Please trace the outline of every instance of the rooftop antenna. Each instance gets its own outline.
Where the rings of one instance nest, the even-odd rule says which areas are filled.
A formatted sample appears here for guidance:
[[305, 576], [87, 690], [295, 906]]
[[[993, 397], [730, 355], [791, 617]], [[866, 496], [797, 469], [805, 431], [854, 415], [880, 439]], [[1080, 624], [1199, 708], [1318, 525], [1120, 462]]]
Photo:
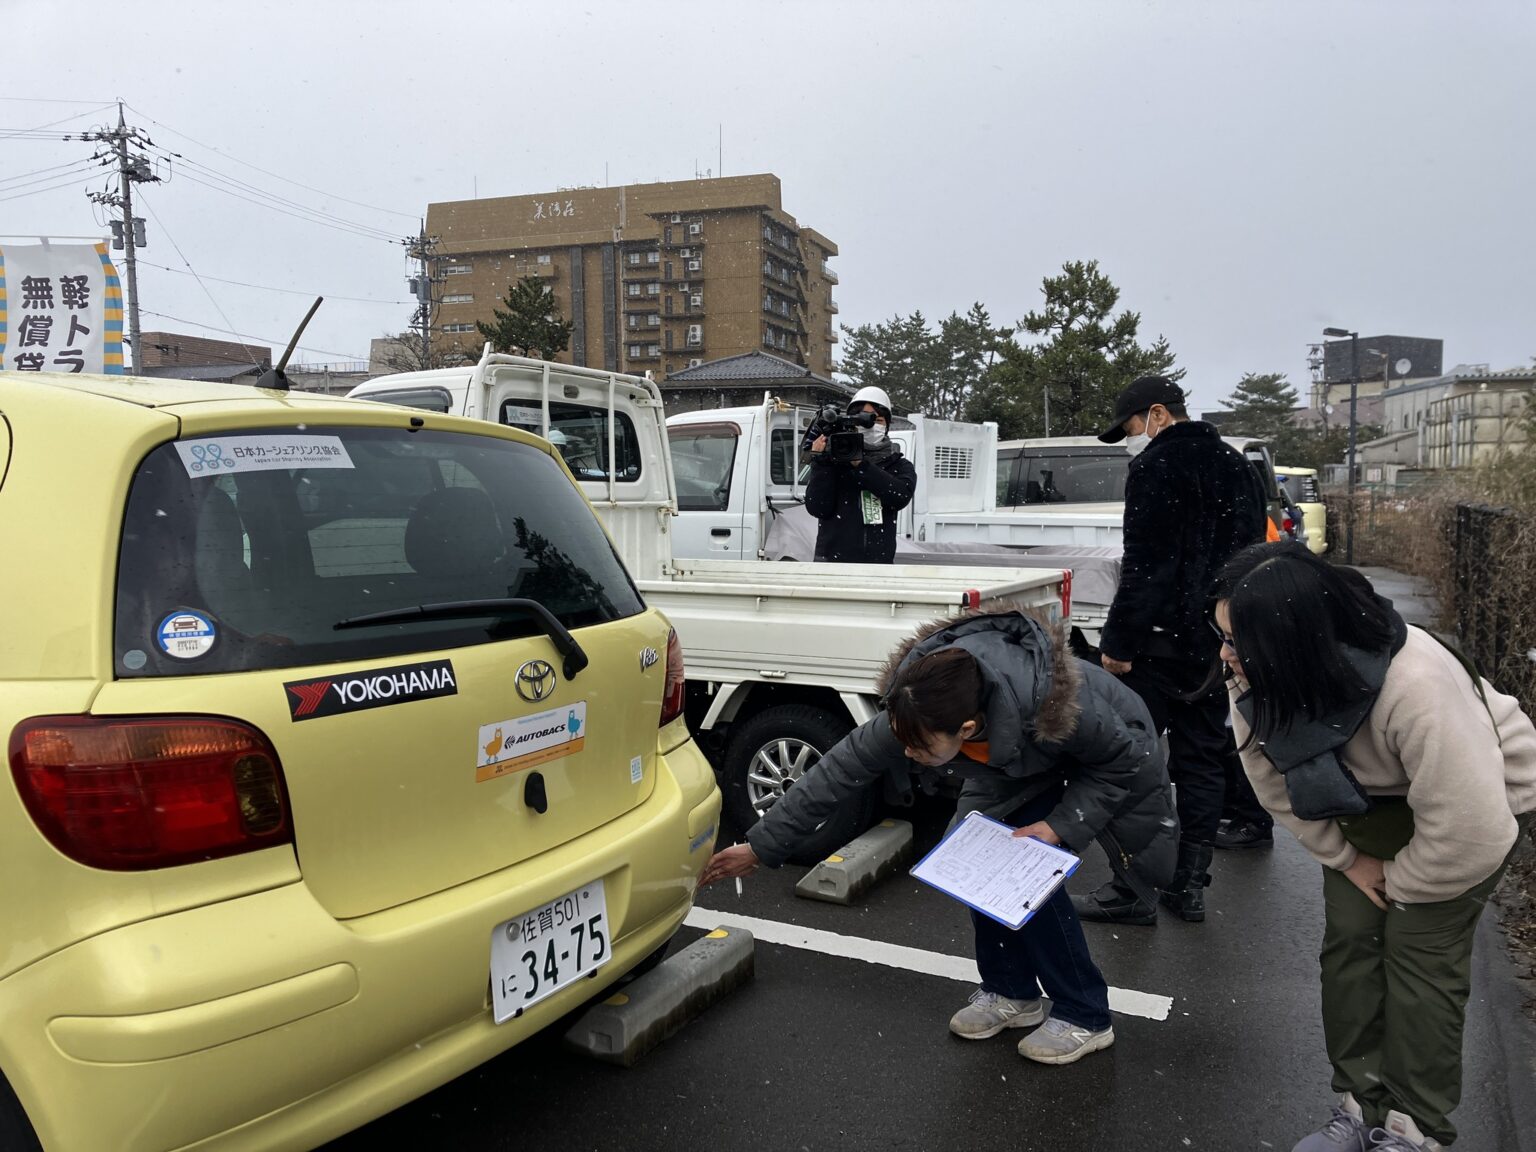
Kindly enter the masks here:
[[258, 379], [255, 386], [262, 389], [289, 391], [290, 383], [285, 373], [285, 368], [307, 325], [323, 301], [323, 297], [318, 296], [299, 325], [276, 367], [267, 369]]

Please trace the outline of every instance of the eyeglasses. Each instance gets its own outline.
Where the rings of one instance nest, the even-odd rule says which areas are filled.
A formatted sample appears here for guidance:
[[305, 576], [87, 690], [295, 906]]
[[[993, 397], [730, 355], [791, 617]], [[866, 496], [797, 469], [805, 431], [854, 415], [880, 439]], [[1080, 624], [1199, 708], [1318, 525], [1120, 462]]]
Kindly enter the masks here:
[[1234, 655], [1238, 655], [1238, 650], [1234, 638], [1222, 630], [1213, 618], [1208, 618], [1207, 623], [1220, 640], [1223, 646], [1230, 648], [1233, 651]]

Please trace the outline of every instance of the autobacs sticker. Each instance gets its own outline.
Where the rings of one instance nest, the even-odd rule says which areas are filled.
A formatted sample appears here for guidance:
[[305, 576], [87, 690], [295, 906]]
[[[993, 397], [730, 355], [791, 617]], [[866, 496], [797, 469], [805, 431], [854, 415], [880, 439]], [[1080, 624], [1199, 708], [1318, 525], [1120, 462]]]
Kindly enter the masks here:
[[451, 661], [438, 660], [284, 683], [292, 720], [298, 721], [392, 705], [411, 701], [458, 694]]
[[476, 780], [481, 782], [579, 752], [583, 749], [586, 735], [586, 701], [578, 701], [572, 704], [483, 726], [479, 730]]

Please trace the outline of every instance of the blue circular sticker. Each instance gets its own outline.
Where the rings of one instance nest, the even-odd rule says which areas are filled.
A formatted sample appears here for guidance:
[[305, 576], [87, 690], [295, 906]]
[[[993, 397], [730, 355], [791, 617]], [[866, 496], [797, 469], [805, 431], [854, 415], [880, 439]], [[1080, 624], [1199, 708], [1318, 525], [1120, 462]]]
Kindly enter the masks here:
[[202, 656], [212, 649], [217, 639], [216, 628], [208, 616], [196, 611], [186, 610], [173, 613], [164, 618], [158, 626], [156, 639], [161, 650], [168, 656], [178, 659], [194, 659]]

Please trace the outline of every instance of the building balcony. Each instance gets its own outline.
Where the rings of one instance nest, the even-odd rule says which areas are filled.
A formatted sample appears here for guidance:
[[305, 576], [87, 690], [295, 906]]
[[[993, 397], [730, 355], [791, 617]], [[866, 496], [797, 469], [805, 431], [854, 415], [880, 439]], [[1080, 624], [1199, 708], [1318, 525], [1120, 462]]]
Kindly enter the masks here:
[[697, 233], [690, 233], [683, 227], [676, 225], [672, 225], [672, 241], [663, 240], [661, 245], [662, 249], [676, 249], [694, 246], [703, 246], [706, 241], [706, 236], [702, 231]]
[[839, 276], [831, 269], [829, 265], [824, 262], [821, 265], [821, 274], [827, 281], [833, 284], [839, 283]]
[[776, 228], [764, 227], [762, 233], [764, 244], [775, 251], [787, 254], [796, 262], [800, 262], [800, 251], [795, 237], [780, 233]]
[[829, 313], [836, 314], [840, 312], [840, 308], [835, 299], [829, 296], [826, 301], [826, 307]]

